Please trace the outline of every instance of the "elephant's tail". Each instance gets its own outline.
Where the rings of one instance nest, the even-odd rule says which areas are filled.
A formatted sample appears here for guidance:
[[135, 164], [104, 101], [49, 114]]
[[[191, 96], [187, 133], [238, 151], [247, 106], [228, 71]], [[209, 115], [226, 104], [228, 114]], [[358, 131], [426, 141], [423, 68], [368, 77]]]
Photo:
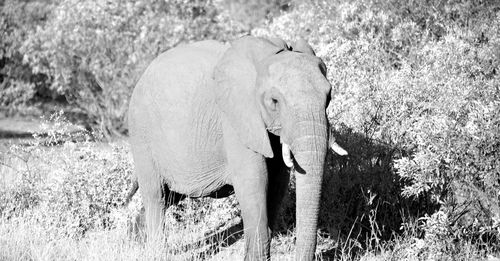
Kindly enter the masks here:
[[132, 186], [125, 200], [124, 205], [126, 208], [130, 202], [132, 198], [138, 190], [139, 186], [137, 179], [134, 179], [133, 182]]

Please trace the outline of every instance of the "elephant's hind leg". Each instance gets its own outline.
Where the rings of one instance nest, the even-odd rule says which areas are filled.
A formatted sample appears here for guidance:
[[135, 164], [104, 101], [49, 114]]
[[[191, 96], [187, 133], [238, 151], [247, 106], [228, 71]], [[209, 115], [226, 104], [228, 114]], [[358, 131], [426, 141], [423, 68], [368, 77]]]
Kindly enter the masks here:
[[166, 204], [165, 186], [159, 172], [156, 168], [149, 149], [145, 143], [134, 142], [132, 147], [135, 166], [135, 173], [143, 201], [145, 213], [146, 235], [148, 241], [153, 242], [151, 241], [163, 240], [164, 236], [164, 227]]
[[149, 187], [141, 191], [145, 210], [146, 224], [146, 230], [147, 240], [151, 242], [160, 241], [164, 240], [164, 227], [165, 217], [166, 203], [163, 194], [159, 188]]

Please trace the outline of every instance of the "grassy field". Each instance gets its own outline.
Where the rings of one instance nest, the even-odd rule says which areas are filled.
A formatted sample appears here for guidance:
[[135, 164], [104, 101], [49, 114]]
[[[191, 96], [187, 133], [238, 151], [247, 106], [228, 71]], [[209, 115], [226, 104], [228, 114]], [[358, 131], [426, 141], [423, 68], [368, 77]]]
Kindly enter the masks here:
[[[127, 141], [123, 139], [106, 143], [96, 141], [96, 134], [89, 133], [67, 122], [60, 113], [36, 127], [32, 139], [11, 138], [2, 140], [0, 178], [0, 260], [237, 260], [243, 257], [243, 239], [237, 203], [234, 196], [223, 199], [185, 199], [178, 205], [167, 210], [166, 243], [143, 243], [142, 238], [132, 238], [131, 229], [142, 226], [140, 193], [125, 207], [124, 200], [131, 183], [132, 162]], [[494, 250], [487, 242], [473, 241], [463, 241], [452, 242], [437, 233], [424, 236], [419, 232], [419, 222], [415, 221], [403, 224], [405, 233], [393, 236], [391, 240], [381, 240], [377, 235], [377, 228], [384, 225], [371, 221], [372, 235], [362, 240], [360, 235], [349, 234], [334, 238], [327, 233], [318, 233], [317, 260], [496, 260]], [[294, 260], [294, 227], [288, 226], [273, 238], [272, 255], [274, 260]], [[436, 224], [435, 231], [447, 228]]]

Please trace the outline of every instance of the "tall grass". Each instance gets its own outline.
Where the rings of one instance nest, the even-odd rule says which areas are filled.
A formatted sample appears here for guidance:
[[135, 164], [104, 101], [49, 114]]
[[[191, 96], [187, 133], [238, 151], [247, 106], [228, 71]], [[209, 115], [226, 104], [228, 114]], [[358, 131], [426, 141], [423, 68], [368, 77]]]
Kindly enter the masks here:
[[[233, 230], [234, 235], [218, 233], [240, 222], [238, 206], [234, 196], [223, 199], [186, 199], [168, 209], [166, 215], [165, 242], [147, 243], [140, 236], [135, 238], [131, 230], [134, 225], [143, 230], [143, 217], [140, 193], [126, 206], [122, 205], [130, 185], [130, 176], [132, 167], [127, 142], [117, 141], [108, 144], [98, 142], [99, 136], [73, 126], [59, 113], [43, 123], [42, 131], [34, 134], [34, 139], [24, 144], [12, 144], [9, 150], [2, 152], [0, 203], [2, 212], [0, 218], [0, 260], [233, 260], [241, 259], [244, 254], [244, 242], [241, 231]], [[361, 242], [362, 237], [352, 229], [347, 237], [334, 237], [328, 233], [318, 232], [317, 260], [467, 260], [482, 259], [495, 251], [482, 242], [472, 241], [453, 242], [442, 237], [439, 231], [447, 228], [445, 224], [434, 223], [435, 235], [428, 233], [422, 237], [422, 227], [431, 224], [422, 220], [410, 220], [402, 225], [403, 234], [395, 235], [391, 241], [381, 241], [380, 228], [376, 218], [376, 208], [367, 216], [372, 234]], [[271, 245], [274, 260], [294, 260], [294, 227], [284, 225], [285, 229], [275, 235]], [[288, 220], [294, 217], [290, 216], [280, 220]], [[284, 211], [282, 215], [294, 215]], [[228, 240], [235, 243], [228, 246]]]

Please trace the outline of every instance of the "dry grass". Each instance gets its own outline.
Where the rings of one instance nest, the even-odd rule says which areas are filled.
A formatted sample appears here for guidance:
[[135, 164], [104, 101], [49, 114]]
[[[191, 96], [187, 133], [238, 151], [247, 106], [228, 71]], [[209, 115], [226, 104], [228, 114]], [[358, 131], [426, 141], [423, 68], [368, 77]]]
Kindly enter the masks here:
[[[166, 229], [167, 238], [166, 243], [142, 243], [129, 238], [126, 218], [121, 219], [115, 228], [89, 231], [84, 237], [76, 238], [66, 235], [57, 235], [49, 234], [37, 220], [30, 216], [22, 216], [10, 219], [0, 218], [0, 260], [100, 260], [231, 260], [242, 260], [244, 243], [243, 237], [230, 246], [222, 246], [224, 239], [218, 238], [214, 241], [208, 242], [201, 240], [210, 229], [205, 222], [187, 222], [182, 224], [178, 222], [173, 222]], [[335, 246], [335, 260], [361, 260], [365, 261], [382, 260], [496, 260], [492, 254], [487, 251], [478, 251], [474, 244], [470, 243], [461, 244], [460, 249], [453, 249], [454, 253], [444, 253], [429, 259], [423, 251], [427, 251], [426, 242], [415, 235], [404, 235], [371, 249], [356, 252], [356, 241], [352, 239], [338, 241], [320, 237], [319, 242], [317, 260], [333, 260], [333, 256], [320, 253]], [[294, 235], [291, 230], [288, 234], [275, 236], [272, 245], [272, 254], [273, 260], [294, 260]], [[214, 210], [204, 219], [209, 220], [214, 217], [219, 217], [218, 213], [224, 214], [225, 210]], [[187, 214], [197, 209], [185, 209]], [[120, 211], [129, 211], [125, 209]]]
[[[180, 250], [180, 245], [185, 245], [189, 242], [182, 242], [185, 235], [179, 234], [169, 239], [176, 243], [167, 240], [167, 244], [145, 244], [137, 242], [128, 238], [126, 226], [121, 226], [111, 230], [94, 231], [79, 239], [68, 237], [48, 237], [44, 230], [35, 222], [26, 217], [13, 220], [1, 219], [0, 224], [0, 260], [100, 260], [219, 260], [242, 260], [244, 243], [242, 239], [228, 247], [222, 247], [219, 252], [201, 253], [200, 249], [205, 249], [209, 245], [191, 245], [189, 249]], [[367, 261], [390, 260], [484, 260], [497, 261], [494, 255], [483, 252], [478, 252], [476, 247], [472, 244], [464, 244], [462, 249], [451, 258], [450, 256], [438, 256], [429, 259], [418, 253], [414, 252], [419, 239], [413, 238], [398, 238], [385, 247], [381, 247], [379, 251], [367, 251], [357, 255], [351, 252], [338, 253], [336, 260], [358, 260]], [[272, 254], [273, 260], [294, 260], [293, 234], [281, 235], [274, 238], [272, 246]], [[192, 231], [192, 228], [186, 227], [187, 233], [203, 235], [203, 231]], [[332, 257], [318, 255], [318, 260], [332, 260]], [[341, 244], [340, 249], [344, 248]]]
[[[158, 243], [143, 243], [139, 240], [132, 240], [129, 234], [130, 222], [141, 210], [141, 201], [139, 192], [127, 208], [120, 205], [131, 182], [122, 180], [130, 178], [131, 169], [128, 145], [123, 141], [112, 143], [75, 142], [64, 140], [72, 137], [54, 133], [52, 137], [38, 138], [26, 146], [2, 146], [11, 150], [1, 150], [0, 181], [0, 223], [0, 260], [200, 260], [241, 260], [244, 254], [244, 240], [238, 232], [231, 245], [227, 245], [227, 236], [214, 233], [232, 226], [240, 219], [235, 197], [223, 199], [187, 199], [167, 211], [166, 242]], [[392, 241], [380, 241], [378, 229], [382, 224], [377, 224], [374, 211], [369, 218], [371, 233], [367, 238], [365, 244], [361, 244], [359, 236], [348, 234], [335, 239], [325, 234], [318, 234], [317, 260], [494, 260], [496, 254], [493, 248], [476, 241], [462, 240], [454, 241], [440, 233], [439, 215], [431, 218], [437, 227], [426, 231], [424, 238], [420, 232], [422, 227], [418, 220], [411, 220], [404, 224], [404, 234], [395, 235]], [[294, 233], [292, 228], [273, 238], [271, 249], [273, 260], [294, 260]], [[88, 210], [102, 205], [109, 207], [94, 213]], [[42, 142], [47, 138], [57, 141], [52, 145]], [[67, 186], [57, 190], [50, 186]], [[73, 218], [57, 220], [58, 216]], [[47, 183], [62, 180], [66, 182]], [[91, 195], [82, 197], [81, 193]], [[59, 198], [70, 197], [64, 201]], [[36, 183], [30, 178], [37, 178]], [[87, 222], [87, 217], [94, 221]]]

